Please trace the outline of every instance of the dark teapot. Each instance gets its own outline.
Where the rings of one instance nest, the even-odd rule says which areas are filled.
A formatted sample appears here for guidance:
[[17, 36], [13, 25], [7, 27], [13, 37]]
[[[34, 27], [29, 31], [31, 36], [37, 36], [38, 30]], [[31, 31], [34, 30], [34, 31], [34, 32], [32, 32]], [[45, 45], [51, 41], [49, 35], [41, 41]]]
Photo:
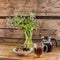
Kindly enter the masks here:
[[[43, 35], [42, 40], [42, 44], [43, 42], [45, 46], [46, 45], [48, 48], [47, 52], [51, 52], [52, 50], [53, 45], [51, 39], [51, 37], [44, 37]], [[44, 53], [46, 49], [46, 48], [44, 45]]]

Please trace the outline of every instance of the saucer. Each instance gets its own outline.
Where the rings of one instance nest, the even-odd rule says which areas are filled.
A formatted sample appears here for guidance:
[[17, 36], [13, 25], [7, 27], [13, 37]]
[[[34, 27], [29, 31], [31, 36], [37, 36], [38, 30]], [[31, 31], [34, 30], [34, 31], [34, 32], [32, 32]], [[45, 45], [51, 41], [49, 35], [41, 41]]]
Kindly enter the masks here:
[[23, 56], [29, 55], [33, 50], [33, 48], [29, 48], [29, 51], [22, 51], [24, 50], [20, 51], [16, 51], [17, 48], [13, 48], [13, 52], [18, 55]]

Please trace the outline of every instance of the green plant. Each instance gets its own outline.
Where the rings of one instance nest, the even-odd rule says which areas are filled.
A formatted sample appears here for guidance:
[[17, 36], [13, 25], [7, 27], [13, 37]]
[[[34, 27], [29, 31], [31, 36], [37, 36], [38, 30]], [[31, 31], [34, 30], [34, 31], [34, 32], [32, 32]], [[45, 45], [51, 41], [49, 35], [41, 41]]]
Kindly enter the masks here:
[[34, 16], [35, 17], [33, 14], [29, 14], [28, 16], [25, 14], [21, 14], [23, 15], [17, 15], [12, 18], [10, 18], [8, 22], [10, 25], [17, 26], [21, 27], [25, 33], [26, 40], [25, 43], [27, 46], [27, 47], [31, 48], [33, 46], [32, 39], [32, 32], [35, 26]]

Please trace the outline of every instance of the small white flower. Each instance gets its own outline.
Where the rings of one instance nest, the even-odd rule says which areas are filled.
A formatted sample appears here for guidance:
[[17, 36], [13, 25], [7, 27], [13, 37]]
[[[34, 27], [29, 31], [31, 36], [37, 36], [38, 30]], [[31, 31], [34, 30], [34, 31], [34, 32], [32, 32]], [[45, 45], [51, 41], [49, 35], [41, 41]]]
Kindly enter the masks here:
[[30, 13], [30, 17], [35, 17], [33, 13]]

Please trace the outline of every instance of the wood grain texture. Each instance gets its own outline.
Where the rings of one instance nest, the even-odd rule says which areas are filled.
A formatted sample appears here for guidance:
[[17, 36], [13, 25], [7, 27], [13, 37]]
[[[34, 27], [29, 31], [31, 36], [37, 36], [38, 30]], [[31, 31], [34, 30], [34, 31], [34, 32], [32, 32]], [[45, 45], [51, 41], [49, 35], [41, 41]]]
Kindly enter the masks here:
[[58, 60], [59, 57], [60, 59], [60, 46], [59, 48], [55, 48], [51, 51], [53, 52], [45, 53], [44, 53], [42, 58], [37, 58], [33, 56], [35, 55], [34, 52], [27, 56], [19, 56], [14, 53], [13, 53], [12, 49], [16, 47], [16, 45], [19, 45], [17, 43], [13, 44], [15, 43], [11, 44], [13, 43], [4, 43], [6, 44], [2, 43], [0, 45], [0, 59], [4, 60], [2, 59], [7, 60], [15, 60], [13, 59], [20, 60]]
[[36, 14], [34, 15], [60, 15], [60, 1], [58, 0], [0, 0], [0, 16], [4, 15], [3, 16], [9, 15], [13, 15], [17, 13], [20, 14], [22, 12], [28, 13], [33, 12]]

